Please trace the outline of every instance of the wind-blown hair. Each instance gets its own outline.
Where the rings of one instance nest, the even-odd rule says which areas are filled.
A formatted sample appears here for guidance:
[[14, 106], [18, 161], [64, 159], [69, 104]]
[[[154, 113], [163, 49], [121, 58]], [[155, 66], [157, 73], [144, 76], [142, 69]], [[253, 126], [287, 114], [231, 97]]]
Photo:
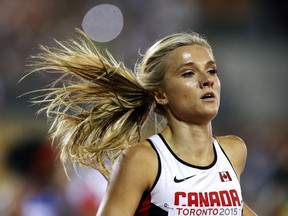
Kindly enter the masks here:
[[151, 108], [155, 106], [152, 90], [162, 86], [164, 81], [167, 54], [176, 48], [181, 46], [197, 44], [211, 48], [207, 41], [195, 33], [181, 33], [168, 36], [158, 41], [142, 56], [142, 60], [136, 66], [134, 72], [126, 68], [122, 62], [117, 62], [109, 52], [101, 53], [87, 35], [79, 30], [81, 36], [76, 39], [72, 39], [66, 42], [55, 41], [58, 46], [51, 48], [41, 46], [42, 53], [31, 57], [33, 69], [30, 73], [42, 71], [61, 74], [60, 78], [53, 82], [49, 87], [35, 91], [41, 94], [34, 98], [32, 102], [44, 104], [38, 112], [45, 112], [50, 124], [49, 132], [53, 140], [59, 142], [60, 158], [66, 168], [67, 162], [72, 161], [74, 165], [78, 164], [85, 167], [91, 167], [97, 170], [107, 179], [109, 178], [110, 168], [117, 157], [128, 147], [137, 143], [140, 139], [141, 130], [151, 111]]

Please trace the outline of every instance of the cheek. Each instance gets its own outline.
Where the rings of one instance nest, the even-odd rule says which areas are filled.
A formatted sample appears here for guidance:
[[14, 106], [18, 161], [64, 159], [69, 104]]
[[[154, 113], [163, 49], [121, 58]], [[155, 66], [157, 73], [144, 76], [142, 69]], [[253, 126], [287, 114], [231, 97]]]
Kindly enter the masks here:
[[184, 84], [186, 85], [184, 85], [186, 89], [191, 89], [189, 90], [193, 89], [196, 89], [198, 87], [199, 83], [198, 81], [190, 81], [186, 83]]
[[[193, 98], [197, 92], [195, 90], [197, 86], [197, 83], [195, 82], [188, 82], [186, 83], [182, 83], [178, 85], [172, 86], [169, 88], [170, 96], [167, 96], [171, 99], [173, 99], [173, 101], [177, 100], [181, 103], [186, 101], [184, 100], [188, 98]], [[178, 100], [182, 99], [181, 100], [181, 101]]]
[[217, 91], [218, 89], [218, 91], [220, 97], [221, 89], [221, 83], [219, 79], [217, 79], [215, 83], [216, 85]]
[[214, 86], [216, 91], [217, 91], [218, 97], [218, 104], [219, 102], [218, 107], [220, 105], [221, 93], [221, 82], [219, 80], [218, 78], [218, 80], [214, 82]]
[[190, 96], [197, 93], [196, 91], [198, 84], [198, 82], [191, 81], [186, 83], [182, 86], [181, 87], [181, 91], [184, 91], [182, 92], [186, 94], [184, 95]]

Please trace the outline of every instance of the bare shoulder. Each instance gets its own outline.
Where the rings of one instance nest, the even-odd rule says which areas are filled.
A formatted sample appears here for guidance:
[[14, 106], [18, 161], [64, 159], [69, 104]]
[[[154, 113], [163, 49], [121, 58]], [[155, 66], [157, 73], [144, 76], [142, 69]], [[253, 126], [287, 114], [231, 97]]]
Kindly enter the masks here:
[[136, 144], [126, 149], [123, 153], [124, 156], [128, 156], [137, 159], [140, 155], [143, 160], [143, 156], [149, 157], [148, 156], [154, 157], [152, 156], [156, 156], [156, 153], [148, 141], [143, 141], [141, 142]]
[[145, 166], [143, 167], [147, 166], [149, 167], [152, 165], [156, 165], [157, 164], [157, 157], [156, 153], [148, 141], [143, 141], [126, 149], [121, 156], [123, 158], [120, 158], [126, 162], [131, 163], [132, 163], [132, 165], [137, 167], [139, 165], [140, 167]]
[[103, 198], [97, 214], [103, 216], [109, 215], [110, 216], [119, 215], [119, 211], [123, 215], [134, 215], [143, 194], [143, 193], [151, 188], [156, 178], [158, 169], [157, 156], [150, 144], [146, 141], [144, 141], [128, 148], [120, 155], [113, 165], [111, 173], [109, 178], [108, 185], [105, 195]]
[[157, 174], [158, 169], [158, 165], [157, 154], [151, 146], [148, 141], [143, 141], [132, 146], [128, 148], [120, 155], [118, 159], [115, 163], [112, 172], [112, 179], [113, 177], [113, 173], [116, 173], [121, 176], [123, 174], [124, 179], [129, 178], [127, 179], [132, 179], [137, 180], [138, 177], [144, 184], [145, 189], [150, 189], [149, 188], [153, 183], [154, 178]]
[[228, 135], [224, 136], [217, 136], [216, 139], [222, 147], [223, 148], [231, 148], [235, 150], [235, 151], [238, 150], [246, 151], [246, 147], [245, 143], [240, 137], [233, 135]]
[[231, 162], [239, 177], [243, 171], [245, 166], [247, 155], [247, 150], [245, 142], [239, 137], [234, 135], [228, 135], [224, 136], [220, 136], [216, 137], [216, 139], [221, 146]]

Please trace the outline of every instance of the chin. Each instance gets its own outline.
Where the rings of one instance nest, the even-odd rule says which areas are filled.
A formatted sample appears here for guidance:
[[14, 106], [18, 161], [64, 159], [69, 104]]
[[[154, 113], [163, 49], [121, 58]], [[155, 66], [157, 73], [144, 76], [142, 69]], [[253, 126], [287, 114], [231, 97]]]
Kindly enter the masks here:
[[214, 108], [212, 109], [208, 109], [204, 111], [208, 114], [206, 115], [215, 115], [215, 117], [218, 113], [219, 108], [218, 110], [218, 108]]
[[216, 110], [211, 110], [203, 115], [207, 116], [207, 119], [211, 119], [209, 120], [211, 121], [216, 117], [218, 113], [218, 109]]

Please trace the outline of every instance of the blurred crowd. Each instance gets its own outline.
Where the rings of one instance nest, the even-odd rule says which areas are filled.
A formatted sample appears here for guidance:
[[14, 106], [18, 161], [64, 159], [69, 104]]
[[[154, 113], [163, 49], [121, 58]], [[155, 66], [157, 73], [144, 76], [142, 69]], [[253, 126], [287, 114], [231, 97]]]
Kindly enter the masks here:
[[244, 139], [248, 148], [248, 158], [245, 170], [241, 179], [244, 199], [260, 216], [283, 216], [288, 214], [288, 117], [287, 113], [288, 102], [286, 94], [288, 90], [287, 82], [288, 78], [287, 68], [288, 46], [288, 1], [250, 0], [164, 0], [147, 1], [143, 0], [108, 1], [99, 0], [0, 0], [0, 6], [0, 201], [0, 216], [91, 216], [95, 214], [105, 189], [106, 183], [102, 176], [92, 170], [88, 170], [89, 175], [79, 169], [78, 173], [71, 172], [69, 180], [66, 176], [58, 158], [57, 148], [53, 147], [47, 138], [47, 125], [43, 116], [35, 116], [38, 107], [30, 106], [28, 97], [19, 95], [45, 85], [50, 77], [31, 76], [18, 83], [27, 70], [28, 58], [39, 51], [38, 44], [52, 45], [53, 39], [64, 40], [75, 34], [74, 27], [81, 28], [82, 19], [90, 8], [103, 3], [116, 5], [122, 11], [124, 22], [123, 30], [115, 40], [105, 43], [98, 43], [98, 46], [107, 48], [131, 70], [140, 53], [161, 36], [178, 31], [196, 31], [207, 37], [212, 44], [219, 68], [219, 74], [222, 81], [222, 97], [220, 113], [214, 122], [215, 135], [235, 134]]

